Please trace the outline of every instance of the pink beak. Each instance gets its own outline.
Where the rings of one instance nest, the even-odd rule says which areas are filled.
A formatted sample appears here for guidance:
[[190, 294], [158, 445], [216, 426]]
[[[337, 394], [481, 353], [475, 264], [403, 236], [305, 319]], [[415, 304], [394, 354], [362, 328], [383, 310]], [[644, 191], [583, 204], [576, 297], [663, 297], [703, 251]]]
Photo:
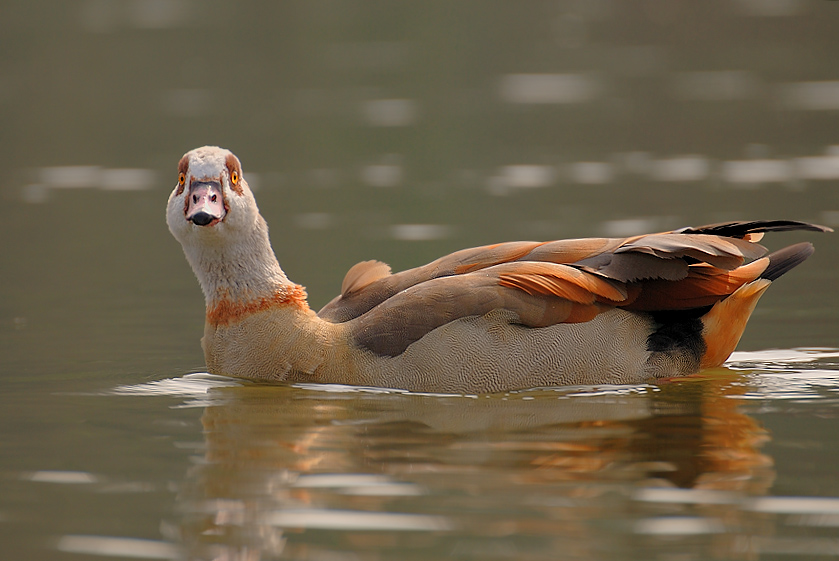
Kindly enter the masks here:
[[219, 183], [213, 181], [208, 182], [195, 182], [191, 185], [188, 197], [188, 201], [185, 215], [186, 219], [200, 226], [204, 226], [213, 224], [223, 219], [226, 213], [223, 201], [222, 191]]

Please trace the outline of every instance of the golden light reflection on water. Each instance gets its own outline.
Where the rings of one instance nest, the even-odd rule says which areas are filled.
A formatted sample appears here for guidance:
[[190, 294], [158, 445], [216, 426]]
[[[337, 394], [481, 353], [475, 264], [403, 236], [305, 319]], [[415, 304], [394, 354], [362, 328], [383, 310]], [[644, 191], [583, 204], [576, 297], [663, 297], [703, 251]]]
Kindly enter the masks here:
[[[352, 552], [364, 558], [387, 551], [405, 552], [420, 547], [423, 552], [470, 551], [475, 539], [490, 539], [521, 552], [520, 536], [528, 536], [533, 558], [548, 558], [557, 547], [570, 548], [581, 558], [597, 558], [633, 535], [645, 537], [654, 551], [658, 536], [716, 536], [703, 549], [735, 553], [733, 544], [744, 535], [760, 535], [772, 527], [743, 508], [745, 498], [765, 495], [775, 479], [771, 459], [760, 451], [770, 436], [755, 419], [740, 412], [736, 397], [747, 390], [730, 382], [743, 380], [740, 374], [724, 370], [718, 377], [654, 387], [547, 390], [492, 396], [424, 396], [347, 388], [310, 388], [244, 386], [212, 390], [219, 402], [204, 409], [205, 449], [202, 460], [188, 473], [180, 498], [179, 538], [199, 556], [210, 551], [262, 551], [266, 556], [309, 558], [313, 551]], [[597, 529], [605, 523], [619, 530], [606, 538]], [[692, 495], [665, 495], [670, 491], [691, 491]]]

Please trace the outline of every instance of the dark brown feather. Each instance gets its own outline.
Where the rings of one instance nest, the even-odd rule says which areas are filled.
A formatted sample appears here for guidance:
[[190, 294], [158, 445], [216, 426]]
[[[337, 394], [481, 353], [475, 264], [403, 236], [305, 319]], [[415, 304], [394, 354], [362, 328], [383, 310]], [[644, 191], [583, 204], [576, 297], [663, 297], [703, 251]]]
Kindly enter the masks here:
[[576, 266], [595, 272], [602, 276], [624, 282], [629, 282], [653, 279], [680, 280], [686, 277], [688, 273], [688, 263], [682, 259], [665, 259], [644, 253], [605, 253], [577, 262]]
[[706, 234], [739, 238], [743, 238], [748, 234], [775, 231], [793, 231], [797, 230], [821, 232], [832, 232], [832, 229], [824, 226], [792, 220], [760, 220], [756, 221], [737, 221], [720, 223], [696, 227], [689, 227], [674, 231], [675, 233], [696, 234]]

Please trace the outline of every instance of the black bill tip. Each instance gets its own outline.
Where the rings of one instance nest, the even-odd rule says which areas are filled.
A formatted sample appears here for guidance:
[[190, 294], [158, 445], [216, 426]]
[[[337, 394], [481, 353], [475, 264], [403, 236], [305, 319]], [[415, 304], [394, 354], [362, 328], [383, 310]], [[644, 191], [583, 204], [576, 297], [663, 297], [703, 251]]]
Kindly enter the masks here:
[[195, 214], [188, 219], [195, 224], [201, 226], [205, 226], [209, 224], [216, 218], [210, 214], [202, 211]]

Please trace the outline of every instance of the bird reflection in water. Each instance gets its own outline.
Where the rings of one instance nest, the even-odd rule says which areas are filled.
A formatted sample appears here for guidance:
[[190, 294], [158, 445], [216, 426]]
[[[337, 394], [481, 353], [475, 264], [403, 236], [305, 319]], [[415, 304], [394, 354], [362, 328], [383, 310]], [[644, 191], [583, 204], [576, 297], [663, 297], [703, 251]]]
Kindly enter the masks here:
[[701, 376], [655, 386], [547, 389], [488, 396], [434, 396], [339, 387], [247, 386], [216, 389], [202, 419], [205, 431], [205, 454], [189, 472], [179, 498], [179, 520], [171, 528], [193, 558], [221, 560], [302, 559], [357, 559], [498, 556], [552, 559], [558, 550], [572, 558], [593, 559], [628, 548], [649, 554], [681, 551], [689, 543], [687, 558], [749, 558], [748, 537], [770, 533], [772, 523], [742, 508], [744, 499], [765, 495], [775, 479], [771, 458], [759, 451], [770, 436], [756, 420], [740, 411], [737, 396], [749, 391], [743, 374], [718, 369]]

